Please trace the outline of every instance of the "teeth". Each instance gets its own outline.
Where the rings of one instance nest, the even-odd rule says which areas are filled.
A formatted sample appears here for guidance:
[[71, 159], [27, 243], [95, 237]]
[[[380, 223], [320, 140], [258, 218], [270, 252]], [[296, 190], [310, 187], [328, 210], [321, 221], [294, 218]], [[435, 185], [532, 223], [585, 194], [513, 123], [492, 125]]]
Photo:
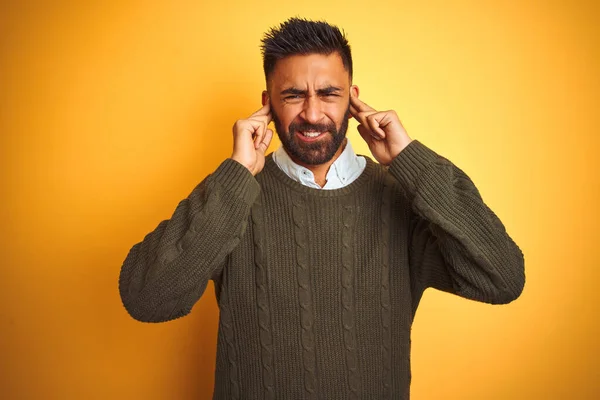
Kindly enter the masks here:
[[322, 133], [320, 132], [302, 132], [302, 134], [306, 137], [313, 138], [318, 136]]

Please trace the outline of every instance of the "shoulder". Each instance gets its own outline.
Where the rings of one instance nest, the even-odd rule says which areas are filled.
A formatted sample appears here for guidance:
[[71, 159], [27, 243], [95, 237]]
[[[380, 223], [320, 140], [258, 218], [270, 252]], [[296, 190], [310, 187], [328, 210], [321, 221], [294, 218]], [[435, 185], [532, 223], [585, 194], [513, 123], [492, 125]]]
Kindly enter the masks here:
[[371, 177], [372, 181], [378, 186], [382, 186], [389, 187], [395, 190], [400, 190], [400, 186], [398, 181], [394, 177], [389, 170], [389, 167], [384, 166], [376, 162], [369, 157], [364, 155], [359, 155], [366, 158], [367, 164], [366, 168], [372, 168]]
[[401, 184], [389, 170], [389, 167], [384, 166], [374, 161], [366, 156], [362, 156], [367, 159], [367, 166], [371, 165], [372, 171], [370, 180], [371, 182], [371, 190], [373, 195], [380, 197], [383, 202], [394, 204], [394, 208], [397, 207], [401, 209], [408, 209], [409, 207], [407, 195]]

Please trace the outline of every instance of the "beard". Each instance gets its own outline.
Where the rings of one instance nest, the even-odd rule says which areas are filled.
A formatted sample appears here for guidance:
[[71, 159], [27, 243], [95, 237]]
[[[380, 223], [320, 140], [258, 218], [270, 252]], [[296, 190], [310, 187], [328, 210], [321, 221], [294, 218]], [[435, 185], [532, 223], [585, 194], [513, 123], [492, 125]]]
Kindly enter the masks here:
[[[318, 165], [323, 164], [331, 160], [338, 150], [346, 137], [350, 112], [349, 106], [342, 120], [341, 126], [338, 130], [334, 123], [328, 124], [311, 124], [307, 122], [296, 123], [292, 122], [286, 131], [271, 104], [270, 110], [277, 134], [284, 148], [293, 160], [306, 165]], [[297, 139], [296, 134], [299, 131], [307, 131], [326, 132], [323, 138], [311, 143], [306, 143]]]

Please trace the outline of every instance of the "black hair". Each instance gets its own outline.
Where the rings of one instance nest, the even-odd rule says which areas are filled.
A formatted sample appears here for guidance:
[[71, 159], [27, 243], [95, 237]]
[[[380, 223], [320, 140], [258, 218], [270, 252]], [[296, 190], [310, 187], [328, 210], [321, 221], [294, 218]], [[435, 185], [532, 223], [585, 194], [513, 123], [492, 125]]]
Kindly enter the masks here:
[[266, 81], [273, 71], [277, 61], [291, 55], [300, 55], [319, 54], [328, 55], [337, 51], [341, 57], [344, 67], [349, 73], [351, 80], [353, 71], [350, 45], [343, 32], [336, 26], [323, 21], [315, 21], [294, 17], [282, 23], [278, 27], [270, 29], [264, 36], [262, 40], [261, 50], [263, 57], [263, 65]]

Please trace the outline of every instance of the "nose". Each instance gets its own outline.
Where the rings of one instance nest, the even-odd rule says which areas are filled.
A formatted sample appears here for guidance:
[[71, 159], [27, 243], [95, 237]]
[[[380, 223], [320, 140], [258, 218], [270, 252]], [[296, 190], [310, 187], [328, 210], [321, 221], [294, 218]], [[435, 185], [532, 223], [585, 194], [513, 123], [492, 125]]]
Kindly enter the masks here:
[[308, 95], [305, 100], [304, 104], [304, 108], [302, 114], [303, 119], [309, 123], [313, 124], [317, 124], [322, 120], [323, 114], [322, 109], [322, 105], [320, 99], [315, 95]]

